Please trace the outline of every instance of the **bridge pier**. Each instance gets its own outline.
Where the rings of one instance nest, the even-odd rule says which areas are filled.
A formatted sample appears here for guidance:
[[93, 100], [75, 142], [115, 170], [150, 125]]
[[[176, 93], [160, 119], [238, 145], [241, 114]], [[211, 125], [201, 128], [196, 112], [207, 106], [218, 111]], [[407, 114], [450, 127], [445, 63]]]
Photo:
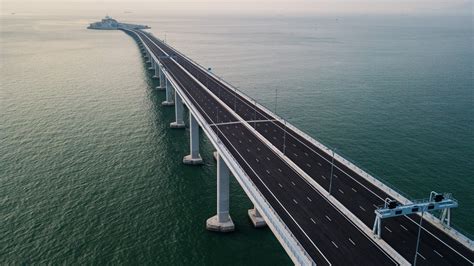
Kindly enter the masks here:
[[211, 231], [224, 232], [229, 232], [234, 231], [235, 227], [233, 222], [229, 214], [229, 176], [230, 172], [227, 166], [220, 155], [218, 153], [217, 168], [217, 214], [206, 221], [206, 229]]
[[159, 79], [160, 77], [160, 68], [158, 62], [154, 62], [154, 76], [151, 78], [155, 79]]
[[155, 68], [155, 63], [152, 57], [151, 56], [149, 60], [150, 62], [150, 67], [147, 69], [151, 70], [154, 70]]
[[266, 226], [266, 222], [265, 221], [256, 207], [254, 205], [254, 208], [248, 210], [248, 214], [251, 221], [255, 228], [258, 228]]
[[146, 59], [145, 63], [148, 64], [150, 63], [150, 58], [151, 58], [149, 53], [147, 52], [149, 51], [145, 51], [145, 59]]
[[163, 102], [162, 103], [163, 106], [172, 106], [174, 105], [174, 101], [172, 99], [173, 95], [173, 91], [174, 91], [172, 86], [170, 82], [169, 82], [167, 78], [165, 82], [166, 94], [166, 100]]
[[185, 164], [189, 164], [194, 165], [203, 163], [202, 157], [200, 156], [199, 149], [199, 126], [196, 120], [190, 111], [189, 115], [190, 119], [190, 154], [184, 157], [183, 159], [183, 163]]
[[184, 128], [185, 126], [183, 119], [183, 108], [184, 110], [183, 103], [181, 97], [177, 94], [176, 89], [174, 93], [175, 95], [175, 122], [172, 122], [170, 125], [171, 128]]
[[164, 90], [166, 86], [165, 83], [165, 78], [164, 73], [162, 67], [157, 66], [159, 73], [159, 86], [155, 87], [157, 88], [155, 89]]
[[151, 63], [151, 57], [148, 51], [144, 52], [146, 53], [145, 58], [146, 58], [146, 62], [144, 63]]

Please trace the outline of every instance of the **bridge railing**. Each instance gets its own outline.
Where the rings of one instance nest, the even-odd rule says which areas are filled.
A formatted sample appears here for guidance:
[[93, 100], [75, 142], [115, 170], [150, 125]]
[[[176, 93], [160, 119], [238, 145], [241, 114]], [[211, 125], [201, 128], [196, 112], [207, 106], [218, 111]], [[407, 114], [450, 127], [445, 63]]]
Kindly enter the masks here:
[[[164, 70], [165, 74], [184, 101], [187, 103], [188, 107], [193, 114], [203, 130], [219, 152], [233, 174], [251, 199], [253, 199], [254, 204], [259, 207], [259, 210], [268, 223], [267, 223], [277, 237], [282, 243], [284, 248], [290, 250], [287, 250], [290, 255], [298, 264], [303, 265], [314, 264], [314, 262], [304, 248], [299, 242], [288, 227], [274, 210], [266, 199], [240, 165], [229, 150], [221, 141], [216, 133], [206, 121], [199, 111], [182, 91], [179, 85], [174, 81], [173, 77], [169, 75], [168, 71]], [[216, 127], [222, 136], [224, 136], [223, 132], [217, 127]]]
[[[351, 170], [380, 188], [385, 192], [399, 201], [405, 203], [410, 203], [410, 196], [406, 193], [399, 189], [386, 179], [375, 174], [371, 171], [365, 168], [360, 167], [355, 161], [338, 149], [334, 154], [334, 158], [341, 163], [349, 167]], [[248, 100], [250, 104], [254, 103], [257, 107], [281, 122], [286, 121], [286, 126], [304, 137], [329, 155], [332, 155], [332, 153], [335, 149], [318, 138], [312, 136], [288, 122], [288, 120], [277, 114], [268, 107], [266, 106], [225, 80], [220, 76], [213, 72], [208, 72], [208, 73], [233, 90]], [[474, 244], [472, 235], [456, 225], [456, 223], [452, 223], [452, 229], [444, 228], [448, 231], [462, 241], [468, 243], [471, 248]], [[206, 68], [200, 64], [179, 51], [167, 43], [163, 43], [197, 66], [206, 71]], [[431, 214], [427, 214], [425, 217], [435, 223], [439, 223], [439, 219]], [[162, 41], [155, 36], [158, 40]]]
[[[358, 163], [345, 153], [338, 149], [334, 154], [336, 160], [347, 166], [359, 175], [377, 185], [377, 186], [385, 191], [389, 190], [388, 194], [401, 202], [407, 204], [412, 202], [410, 199], [412, 196], [398, 188], [391, 181], [376, 174], [372, 171], [360, 166], [361, 164]], [[212, 72], [210, 74], [216, 77], [221, 82], [225, 84], [229, 87], [235, 90], [242, 96], [243, 96], [252, 102], [260, 109], [265, 110], [281, 122], [289, 120], [272, 111], [271, 108], [253, 98], [246, 93], [240, 90], [229, 82], [225, 81], [222, 77]], [[459, 240], [467, 243], [472, 248], [474, 247], [473, 234], [468, 232], [460, 227], [456, 223], [451, 222], [451, 228], [443, 228], [453, 234]], [[330, 154], [337, 148], [335, 148], [316, 137], [310, 136], [309, 134], [287, 122], [287, 126], [293, 129], [307, 139], [313, 139], [320, 144], [320, 148]], [[440, 223], [439, 218], [428, 212], [425, 217], [435, 223]], [[190, 60], [201, 67], [203, 67], [191, 59]]]

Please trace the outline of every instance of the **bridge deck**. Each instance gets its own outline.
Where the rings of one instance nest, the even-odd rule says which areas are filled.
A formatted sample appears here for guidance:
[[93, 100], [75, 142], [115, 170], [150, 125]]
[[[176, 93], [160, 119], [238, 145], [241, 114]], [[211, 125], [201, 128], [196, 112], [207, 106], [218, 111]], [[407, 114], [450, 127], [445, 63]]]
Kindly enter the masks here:
[[[240, 123], [230, 123], [212, 127], [247, 173], [288, 226], [315, 261], [340, 264], [350, 262], [354, 264], [368, 263], [391, 264], [395, 263], [346, 217], [284, 160], [273, 151], [250, 130]], [[156, 56], [175, 55], [174, 59], [160, 58], [162, 63], [207, 118], [209, 124], [245, 121], [260, 121], [249, 123], [269, 142], [282, 152], [312, 179], [328, 191], [332, 156], [298, 133], [281, 123], [278, 119], [234, 91], [226, 84], [208, 73], [175, 50], [157, 39], [151, 34], [136, 31]], [[374, 219], [374, 209], [390, 196], [341, 162], [335, 159], [332, 189], [332, 195], [371, 229]], [[447, 265], [472, 265], [473, 252], [430, 223], [425, 221], [423, 225], [418, 261], [420, 263]], [[382, 238], [409, 261], [413, 260], [416, 242], [419, 216], [414, 215], [410, 217], [400, 217], [384, 221]], [[216, 96], [238, 115], [238, 118], [216, 101]], [[200, 81], [207, 89], [202, 88], [194, 79]], [[283, 139], [287, 145], [283, 149]]]

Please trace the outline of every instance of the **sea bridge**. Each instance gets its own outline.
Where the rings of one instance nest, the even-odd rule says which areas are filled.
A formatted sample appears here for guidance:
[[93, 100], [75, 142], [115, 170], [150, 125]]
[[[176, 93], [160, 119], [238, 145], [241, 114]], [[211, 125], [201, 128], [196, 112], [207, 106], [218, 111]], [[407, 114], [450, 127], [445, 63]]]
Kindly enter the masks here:
[[[201, 128], [216, 149], [217, 169], [217, 206], [216, 215], [207, 219], [206, 226], [209, 230], [223, 232], [234, 231], [234, 226], [229, 210], [229, 177], [231, 172], [255, 206], [249, 212], [249, 216], [256, 228], [267, 224], [295, 264], [304, 265], [318, 264], [327, 265], [411, 265], [474, 265], [474, 242], [449, 226], [450, 215], [449, 208], [457, 206], [457, 202], [446, 194], [435, 193], [431, 200], [418, 204], [408, 199], [267, 109], [214, 74], [150, 33], [141, 30], [121, 29], [136, 40], [160, 84], [157, 89], [166, 91], [166, 99], [162, 106], [175, 106], [175, 121], [170, 124], [170, 128], [185, 128], [183, 113], [184, 105], [189, 109], [190, 153], [183, 158], [183, 164], [202, 164], [199, 152], [199, 136]], [[443, 206], [443, 218], [439, 219], [427, 211]], [[391, 212], [392, 209], [397, 215], [379, 216]]]

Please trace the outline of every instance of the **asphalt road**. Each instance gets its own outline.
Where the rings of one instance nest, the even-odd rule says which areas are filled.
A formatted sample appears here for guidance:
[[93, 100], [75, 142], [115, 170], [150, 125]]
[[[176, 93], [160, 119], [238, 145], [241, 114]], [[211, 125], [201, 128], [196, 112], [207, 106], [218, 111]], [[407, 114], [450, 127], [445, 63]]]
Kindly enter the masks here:
[[[161, 58], [161, 62], [196, 108], [198, 108], [203, 116], [209, 124], [216, 124], [212, 128], [279, 216], [313, 259], [319, 264], [354, 265], [392, 265], [397, 263], [374, 243], [370, 237], [366, 235], [293, 169], [267, 146], [250, 130], [241, 123], [227, 124], [222, 123], [240, 121], [234, 115], [217, 102], [208, 91], [203, 88], [184, 71], [172, 60], [168, 58]], [[157, 57], [165, 55], [158, 47], [145, 37], [144, 33], [138, 32]]]
[[[246, 121], [263, 120], [268, 120], [272, 122], [248, 122], [269, 141], [304, 171], [313, 179], [328, 191], [331, 176], [332, 156], [327, 154], [302, 136], [287, 127], [282, 123], [266, 113], [228, 87], [220, 80], [213, 77], [178, 53], [174, 49], [158, 40], [150, 34], [146, 34], [169, 55], [176, 55], [176, 61], [195, 77]], [[340, 162], [335, 159], [331, 192], [333, 196], [370, 228], [372, 228], [375, 217], [374, 211], [377, 206], [383, 205], [384, 199], [390, 196]], [[417, 260], [419, 265], [473, 265], [474, 259], [474, 253], [463, 245], [424, 219], [421, 234]], [[387, 219], [382, 222], [382, 238], [409, 261], [413, 261], [415, 254], [418, 226], [420, 215], [411, 215]]]

